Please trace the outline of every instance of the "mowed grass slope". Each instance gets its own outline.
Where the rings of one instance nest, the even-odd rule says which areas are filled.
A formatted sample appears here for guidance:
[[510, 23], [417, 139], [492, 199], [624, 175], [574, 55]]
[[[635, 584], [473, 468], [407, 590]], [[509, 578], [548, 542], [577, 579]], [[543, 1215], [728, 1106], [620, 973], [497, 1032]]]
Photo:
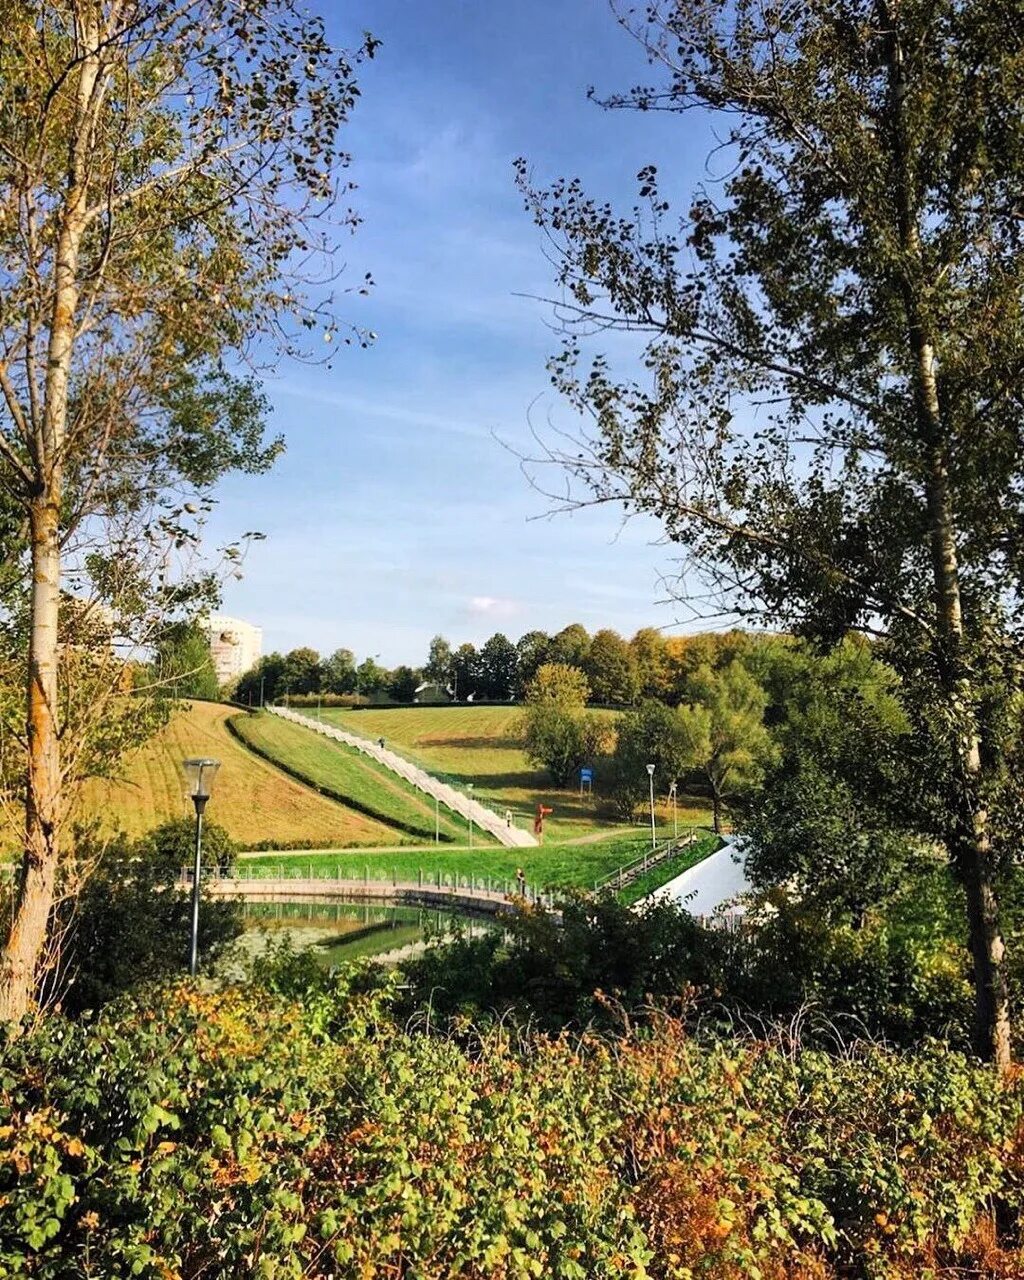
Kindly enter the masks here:
[[226, 728], [228, 718], [241, 714], [229, 707], [197, 702], [175, 713], [167, 726], [137, 754], [126, 762], [119, 781], [93, 781], [86, 786], [82, 804], [83, 814], [99, 818], [108, 831], [120, 829], [135, 837], [170, 819], [192, 815], [192, 806], [185, 797], [180, 769], [185, 757], [210, 756], [222, 762], [207, 817], [223, 826], [242, 845], [273, 841], [282, 847], [314, 840], [321, 848], [396, 844], [404, 837], [394, 828], [357, 813], [299, 783], [248, 751]]
[[[541, 803], [555, 811], [546, 821], [546, 841], [551, 842], [600, 833], [629, 832], [631, 827], [601, 814], [600, 796], [580, 796], [578, 789], [562, 790], [553, 787], [545, 772], [534, 767], [525, 756], [515, 725], [522, 713], [519, 706], [448, 705], [358, 710], [322, 709], [321, 718], [371, 740], [383, 737], [389, 747], [429, 771], [463, 785], [472, 781], [478, 799], [500, 812], [510, 807], [524, 827]], [[711, 817], [704, 801], [679, 796], [678, 819], [681, 827], [707, 824]], [[658, 803], [659, 822], [672, 822], [672, 813], [662, 798]], [[597, 711], [613, 722], [618, 713]], [[601, 785], [601, 766], [598, 761], [597, 791]]]
[[[433, 799], [354, 749], [326, 738], [311, 730], [268, 714], [241, 715], [232, 722], [233, 729], [246, 743], [312, 785], [371, 811], [383, 820], [397, 824], [411, 834], [430, 841], [435, 835], [435, 807]], [[439, 826], [442, 837], [461, 842], [467, 838], [468, 825], [442, 805], [439, 812]]]

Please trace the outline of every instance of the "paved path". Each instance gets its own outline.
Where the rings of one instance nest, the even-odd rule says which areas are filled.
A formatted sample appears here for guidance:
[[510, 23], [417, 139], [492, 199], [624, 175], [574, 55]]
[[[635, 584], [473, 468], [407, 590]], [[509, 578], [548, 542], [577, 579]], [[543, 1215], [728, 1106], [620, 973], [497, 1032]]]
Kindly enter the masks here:
[[459, 814], [493, 836], [505, 847], [535, 847], [539, 843], [532, 834], [507, 824], [503, 817], [455, 788], [444, 783], [392, 751], [381, 747], [377, 743], [287, 708], [268, 706], [267, 711], [359, 750], [425, 793], [437, 799], [450, 810]]

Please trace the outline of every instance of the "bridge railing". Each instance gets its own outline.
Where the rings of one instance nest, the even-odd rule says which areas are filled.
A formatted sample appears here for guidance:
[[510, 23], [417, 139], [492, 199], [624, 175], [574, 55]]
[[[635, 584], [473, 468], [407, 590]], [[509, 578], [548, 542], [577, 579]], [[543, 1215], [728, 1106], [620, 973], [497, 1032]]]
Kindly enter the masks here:
[[[320, 866], [313, 862], [294, 859], [288, 862], [253, 867], [241, 862], [229, 868], [207, 867], [202, 870], [202, 880], [221, 884], [276, 881], [285, 884], [290, 881], [317, 882], [323, 884], [326, 893], [332, 884], [349, 887], [359, 885], [385, 885], [394, 888], [467, 894], [480, 893], [508, 898], [518, 897], [551, 908], [557, 899], [554, 892], [526, 881], [518, 882], [515, 877], [502, 877], [419, 868], [413, 873], [400, 873], [397, 867], [388, 868], [366, 864], [362, 867]], [[192, 884], [192, 869], [183, 866], [180, 877], [182, 883]]]
[[594, 887], [595, 892], [608, 888], [620, 889], [626, 887], [648, 870], [659, 865], [680, 852], [696, 843], [705, 832], [694, 827], [679, 837], [670, 837], [659, 843], [653, 849], [645, 849], [642, 854], [596, 881]]

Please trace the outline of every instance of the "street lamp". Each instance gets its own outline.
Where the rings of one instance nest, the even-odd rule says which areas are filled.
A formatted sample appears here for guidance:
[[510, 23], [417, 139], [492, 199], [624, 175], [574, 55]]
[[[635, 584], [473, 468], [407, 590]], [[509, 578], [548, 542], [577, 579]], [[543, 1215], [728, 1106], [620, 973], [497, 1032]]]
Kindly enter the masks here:
[[473, 790], [474, 784], [470, 782], [467, 786], [470, 804], [469, 809], [469, 847], [473, 849], [473, 816], [472, 812]]
[[206, 758], [187, 759], [182, 763], [188, 794], [192, 800], [196, 815], [190, 954], [190, 974], [194, 977], [197, 971], [199, 906], [200, 898], [201, 857], [202, 826], [204, 810], [211, 794], [214, 780], [221, 764], [218, 760]]
[[670, 795], [673, 807], [674, 831], [674, 839], [678, 841], [678, 822], [677, 799], [677, 780], [673, 780], [670, 786]]
[[650, 809], [651, 827], [652, 851], [656, 850], [655, 806], [654, 803], [654, 790], [653, 779], [656, 767], [654, 763], [648, 763], [646, 767], [649, 776], [650, 792]]

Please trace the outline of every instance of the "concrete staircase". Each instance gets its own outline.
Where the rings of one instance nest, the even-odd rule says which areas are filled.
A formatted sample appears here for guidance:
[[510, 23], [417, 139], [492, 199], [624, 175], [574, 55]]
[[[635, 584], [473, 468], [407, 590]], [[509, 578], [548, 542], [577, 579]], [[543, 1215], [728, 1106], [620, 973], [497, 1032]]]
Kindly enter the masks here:
[[505, 847], [535, 847], [539, 843], [532, 834], [506, 822], [502, 816], [455, 788], [441, 781], [389, 749], [380, 747], [377, 743], [288, 708], [268, 705], [267, 711], [362, 752], [428, 795], [435, 798], [448, 809], [462, 816], [493, 836]]

